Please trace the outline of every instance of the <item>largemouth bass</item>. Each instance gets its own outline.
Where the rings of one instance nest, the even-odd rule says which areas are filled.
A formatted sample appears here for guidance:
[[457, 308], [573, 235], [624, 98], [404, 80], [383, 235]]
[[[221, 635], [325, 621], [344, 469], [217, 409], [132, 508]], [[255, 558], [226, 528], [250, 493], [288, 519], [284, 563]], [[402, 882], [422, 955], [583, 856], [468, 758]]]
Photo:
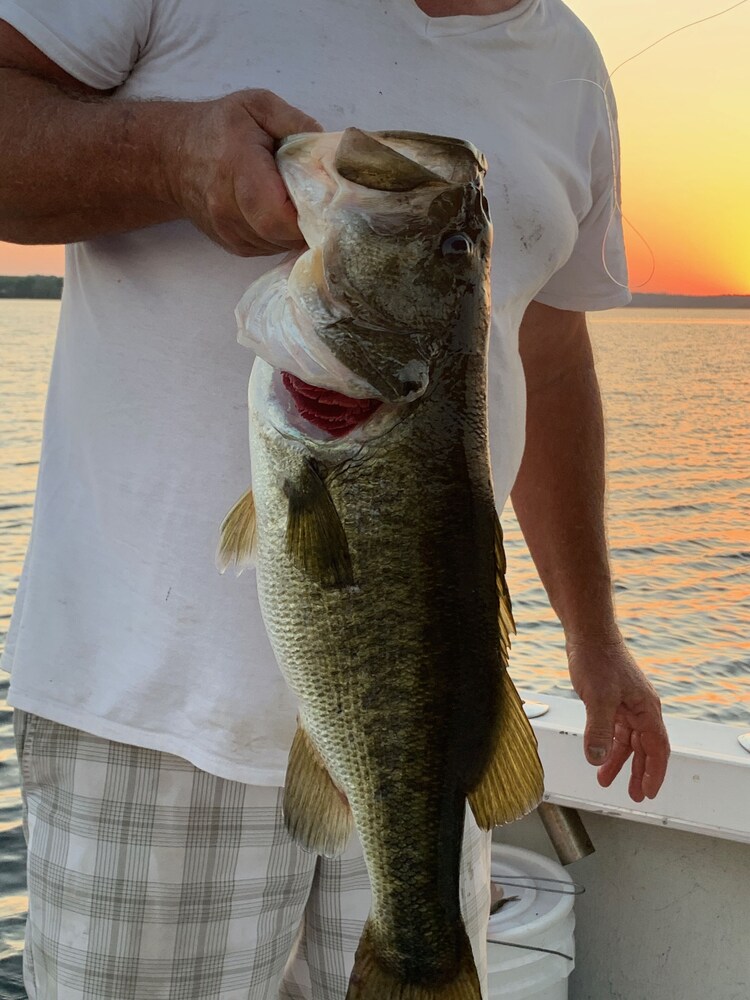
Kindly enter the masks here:
[[255, 560], [263, 617], [280, 667], [299, 700], [299, 723], [289, 759], [283, 808], [289, 831], [306, 849], [329, 855], [342, 851], [356, 823], [372, 886], [372, 908], [359, 945], [347, 1000], [480, 1000], [480, 985], [459, 905], [460, 860], [466, 801], [484, 830], [526, 814], [542, 797], [542, 774], [533, 733], [505, 668], [512, 619], [500, 528], [490, 479], [486, 395], [491, 227], [483, 189], [484, 158], [471, 144], [447, 137], [350, 129], [343, 133], [301, 135], [284, 141], [277, 158], [309, 249], [252, 285], [238, 309], [242, 339], [257, 351], [249, 388], [253, 489], [231, 511], [222, 527], [220, 566]]

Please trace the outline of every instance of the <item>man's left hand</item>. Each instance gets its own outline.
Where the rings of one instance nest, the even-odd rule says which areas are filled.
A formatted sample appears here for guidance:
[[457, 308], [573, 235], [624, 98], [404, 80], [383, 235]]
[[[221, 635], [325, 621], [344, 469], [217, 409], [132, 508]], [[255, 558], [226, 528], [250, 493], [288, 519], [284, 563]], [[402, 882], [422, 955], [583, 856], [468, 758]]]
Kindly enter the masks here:
[[630, 654], [621, 636], [603, 639], [569, 640], [567, 646], [570, 675], [573, 686], [586, 707], [587, 723], [584, 738], [584, 749], [587, 760], [598, 767], [598, 782], [605, 787], [609, 786], [632, 755], [633, 759], [629, 789], [630, 797], [636, 802], [655, 797], [664, 780], [670, 751], [669, 739], [663, 722], [659, 696]]

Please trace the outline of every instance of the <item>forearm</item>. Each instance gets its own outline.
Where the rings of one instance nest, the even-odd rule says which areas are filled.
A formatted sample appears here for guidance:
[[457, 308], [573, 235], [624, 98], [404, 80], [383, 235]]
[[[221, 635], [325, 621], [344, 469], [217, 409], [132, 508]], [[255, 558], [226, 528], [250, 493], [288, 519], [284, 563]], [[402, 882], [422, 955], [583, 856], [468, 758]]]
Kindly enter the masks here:
[[666, 772], [669, 747], [658, 696], [628, 651], [615, 622], [604, 522], [604, 429], [600, 395], [584, 313], [559, 310], [532, 301], [526, 311], [519, 333], [519, 347], [527, 382], [527, 445], [512, 497], [515, 510], [545, 588], [565, 629], [569, 671], [573, 688], [586, 706], [585, 754], [590, 763], [598, 766], [598, 781], [609, 786], [632, 754], [633, 760], [629, 792], [636, 802], [656, 795]]
[[21, 243], [72, 242], [111, 232], [123, 231], [177, 218], [181, 212], [172, 194], [167, 164], [186, 124], [190, 105], [173, 102], [123, 102], [72, 94], [32, 74], [16, 69], [1, 69], [0, 80], [0, 239]]
[[185, 217], [229, 252], [243, 256], [272, 255], [304, 245], [294, 208], [274, 162], [274, 143], [287, 135], [321, 129], [318, 122], [265, 89], [249, 89], [208, 101], [118, 101], [108, 97], [82, 97], [56, 86], [62, 74], [72, 86], [82, 86], [18, 36], [25, 64], [19, 69], [17, 52], [9, 68], [0, 68], [0, 239], [21, 243], [71, 242]]
[[604, 520], [604, 431], [600, 394], [588, 337], [584, 336], [570, 366], [549, 381], [529, 381], [526, 428], [527, 441], [522, 464], [512, 494], [513, 505], [531, 553], [554, 610], [564, 626], [568, 641], [616, 636], [616, 629]]

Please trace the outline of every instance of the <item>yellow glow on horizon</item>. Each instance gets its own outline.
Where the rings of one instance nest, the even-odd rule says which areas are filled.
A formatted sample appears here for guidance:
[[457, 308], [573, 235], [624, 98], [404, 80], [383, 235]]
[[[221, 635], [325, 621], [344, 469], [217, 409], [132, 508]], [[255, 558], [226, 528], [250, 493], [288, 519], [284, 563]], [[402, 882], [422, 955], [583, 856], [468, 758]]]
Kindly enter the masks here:
[[729, 0], [663, 0], [657, 5], [645, 0], [568, 0], [568, 4], [590, 28], [598, 41], [610, 70], [618, 105], [622, 152], [623, 210], [627, 220], [641, 233], [656, 258], [653, 278], [645, 284], [652, 267], [651, 254], [626, 223], [631, 286], [634, 290], [711, 294], [750, 294], [750, 62], [746, 52], [750, 29], [750, 2], [671, 36], [617, 69], [618, 65], [673, 30], [732, 6]]
[[[626, 239], [633, 290], [695, 294], [750, 294], [750, 60], [746, 53], [750, 30], [749, 1], [721, 16], [678, 32], [616, 70], [613, 84], [618, 103], [622, 143], [623, 209], [625, 216], [643, 236], [655, 258], [654, 276], [645, 284], [652, 267], [650, 252], [626, 223]], [[593, 0], [568, 0], [568, 6], [592, 29], [611, 71], [671, 31], [731, 7], [733, 0]], [[60, 247], [16, 247], [0, 242], [0, 274], [63, 273], [63, 253]]]

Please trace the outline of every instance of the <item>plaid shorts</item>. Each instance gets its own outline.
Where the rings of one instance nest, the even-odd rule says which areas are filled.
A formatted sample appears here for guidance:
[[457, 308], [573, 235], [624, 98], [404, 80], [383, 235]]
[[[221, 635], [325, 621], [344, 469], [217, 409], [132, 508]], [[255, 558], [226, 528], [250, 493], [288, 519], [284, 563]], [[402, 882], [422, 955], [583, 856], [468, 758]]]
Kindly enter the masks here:
[[[330, 860], [299, 849], [286, 832], [281, 811], [281, 789], [246, 785], [203, 772], [177, 756], [105, 740], [16, 709], [15, 724], [23, 787], [28, 855], [29, 908], [23, 978], [31, 1000], [335, 1000], [344, 1000], [355, 951], [371, 903], [368, 878], [356, 836], [342, 856]], [[463, 912], [482, 982], [486, 982], [486, 928], [489, 909], [489, 837], [467, 819], [461, 891]]]

